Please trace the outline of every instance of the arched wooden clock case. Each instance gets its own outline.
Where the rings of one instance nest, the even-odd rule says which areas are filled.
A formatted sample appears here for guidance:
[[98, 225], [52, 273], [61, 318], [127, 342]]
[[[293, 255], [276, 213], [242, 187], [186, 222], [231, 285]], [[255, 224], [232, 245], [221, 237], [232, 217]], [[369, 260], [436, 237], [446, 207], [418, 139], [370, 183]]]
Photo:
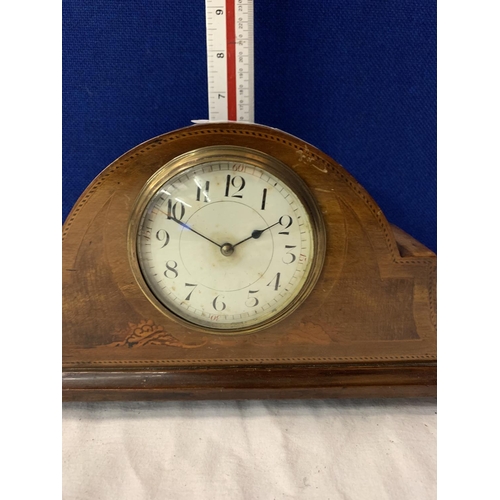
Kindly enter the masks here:
[[[69, 215], [63, 227], [63, 400], [239, 399], [266, 398], [430, 396], [436, 394], [436, 255], [397, 227], [390, 225], [373, 199], [344, 168], [316, 148], [288, 134], [263, 126], [233, 123], [197, 125], [162, 135], [134, 148], [106, 168], [86, 189]], [[187, 152], [210, 146], [235, 146], [255, 150], [278, 160], [301, 177], [314, 197], [322, 215], [326, 234], [326, 248], [320, 276], [306, 299], [287, 316], [266, 328], [237, 335], [217, 334], [177, 321], [154, 304], [137, 282], [130, 260], [130, 221], [137, 199], [149, 179], [167, 163]]]

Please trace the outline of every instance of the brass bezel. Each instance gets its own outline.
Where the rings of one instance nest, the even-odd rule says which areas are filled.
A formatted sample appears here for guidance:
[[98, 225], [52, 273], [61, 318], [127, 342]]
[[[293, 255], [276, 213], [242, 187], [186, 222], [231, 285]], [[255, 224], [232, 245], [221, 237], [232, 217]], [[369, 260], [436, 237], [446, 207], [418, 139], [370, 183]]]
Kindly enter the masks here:
[[[322, 214], [317, 202], [304, 180], [290, 167], [278, 159], [258, 150], [232, 145], [209, 146], [189, 151], [174, 158], [159, 169], [145, 184], [138, 196], [129, 218], [127, 241], [130, 266], [137, 283], [144, 294], [157, 309], [170, 319], [190, 329], [205, 333], [224, 335], [250, 334], [271, 327], [291, 314], [303, 303], [312, 291], [322, 272], [326, 250], [326, 230]], [[273, 317], [248, 327], [236, 328], [218, 328], [195, 323], [173, 312], [159, 300], [149, 287], [142, 273], [137, 254], [137, 241], [140, 222], [150, 200], [169, 179], [194, 166], [216, 160], [242, 162], [269, 172], [278, 178], [292, 190], [302, 203], [310, 218], [313, 238], [313, 256], [308, 275], [298, 295], [286, 306]]]

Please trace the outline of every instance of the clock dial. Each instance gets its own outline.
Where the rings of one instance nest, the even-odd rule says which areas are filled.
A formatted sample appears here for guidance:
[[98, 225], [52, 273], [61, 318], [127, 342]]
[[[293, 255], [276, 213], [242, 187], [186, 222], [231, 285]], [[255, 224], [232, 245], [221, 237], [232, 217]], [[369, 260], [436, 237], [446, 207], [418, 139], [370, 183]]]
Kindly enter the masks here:
[[174, 168], [165, 168], [154, 180], [155, 187], [144, 199], [136, 234], [136, 256], [142, 277], [160, 307], [193, 324], [225, 333], [238, 333], [269, 324], [294, 308], [305, 298], [305, 285], [311, 281], [311, 270], [318, 259], [317, 222], [304, 199], [306, 189], [292, 173], [286, 172], [301, 189], [296, 190], [280, 173], [280, 169], [289, 169], [283, 165], [263, 163], [248, 155], [215, 153], [209, 148], [211, 155], [197, 159], [187, 157]]

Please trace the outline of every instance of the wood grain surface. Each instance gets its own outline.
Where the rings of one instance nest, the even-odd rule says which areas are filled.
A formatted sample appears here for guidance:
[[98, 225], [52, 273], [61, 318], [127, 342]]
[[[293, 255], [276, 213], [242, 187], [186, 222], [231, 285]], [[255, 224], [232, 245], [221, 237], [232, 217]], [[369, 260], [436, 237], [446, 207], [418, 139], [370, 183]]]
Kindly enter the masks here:
[[[129, 151], [103, 171], [81, 196], [63, 226], [63, 396], [65, 400], [132, 399], [368, 396], [419, 396], [436, 394], [436, 255], [399, 228], [390, 225], [373, 199], [343, 167], [317, 149], [295, 137], [263, 126], [225, 123], [194, 126], [157, 137]], [[216, 335], [189, 329], [165, 316], [145, 296], [134, 279], [127, 254], [127, 231], [131, 212], [141, 188], [159, 168], [183, 152], [210, 145], [237, 145], [256, 149], [277, 158], [294, 170], [303, 178], [319, 203], [327, 230], [327, 251], [323, 271], [314, 291], [294, 313], [273, 327], [252, 334], [236, 336]]]

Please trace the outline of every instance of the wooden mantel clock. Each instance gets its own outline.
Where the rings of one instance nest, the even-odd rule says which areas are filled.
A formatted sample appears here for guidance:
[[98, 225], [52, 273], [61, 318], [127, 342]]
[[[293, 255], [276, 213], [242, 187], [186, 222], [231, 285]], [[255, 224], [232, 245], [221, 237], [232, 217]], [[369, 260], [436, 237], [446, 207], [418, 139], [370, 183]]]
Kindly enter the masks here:
[[63, 226], [63, 400], [115, 400], [291, 398], [423, 396], [436, 395], [436, 255], [401, 230], [389, 224], [373, 199], [339, 164], [314, 147], [286, 133], [263, 126], [229, 122], [193, 126], [157, 137], [131, 150], [104, 170], [82, 194]]

